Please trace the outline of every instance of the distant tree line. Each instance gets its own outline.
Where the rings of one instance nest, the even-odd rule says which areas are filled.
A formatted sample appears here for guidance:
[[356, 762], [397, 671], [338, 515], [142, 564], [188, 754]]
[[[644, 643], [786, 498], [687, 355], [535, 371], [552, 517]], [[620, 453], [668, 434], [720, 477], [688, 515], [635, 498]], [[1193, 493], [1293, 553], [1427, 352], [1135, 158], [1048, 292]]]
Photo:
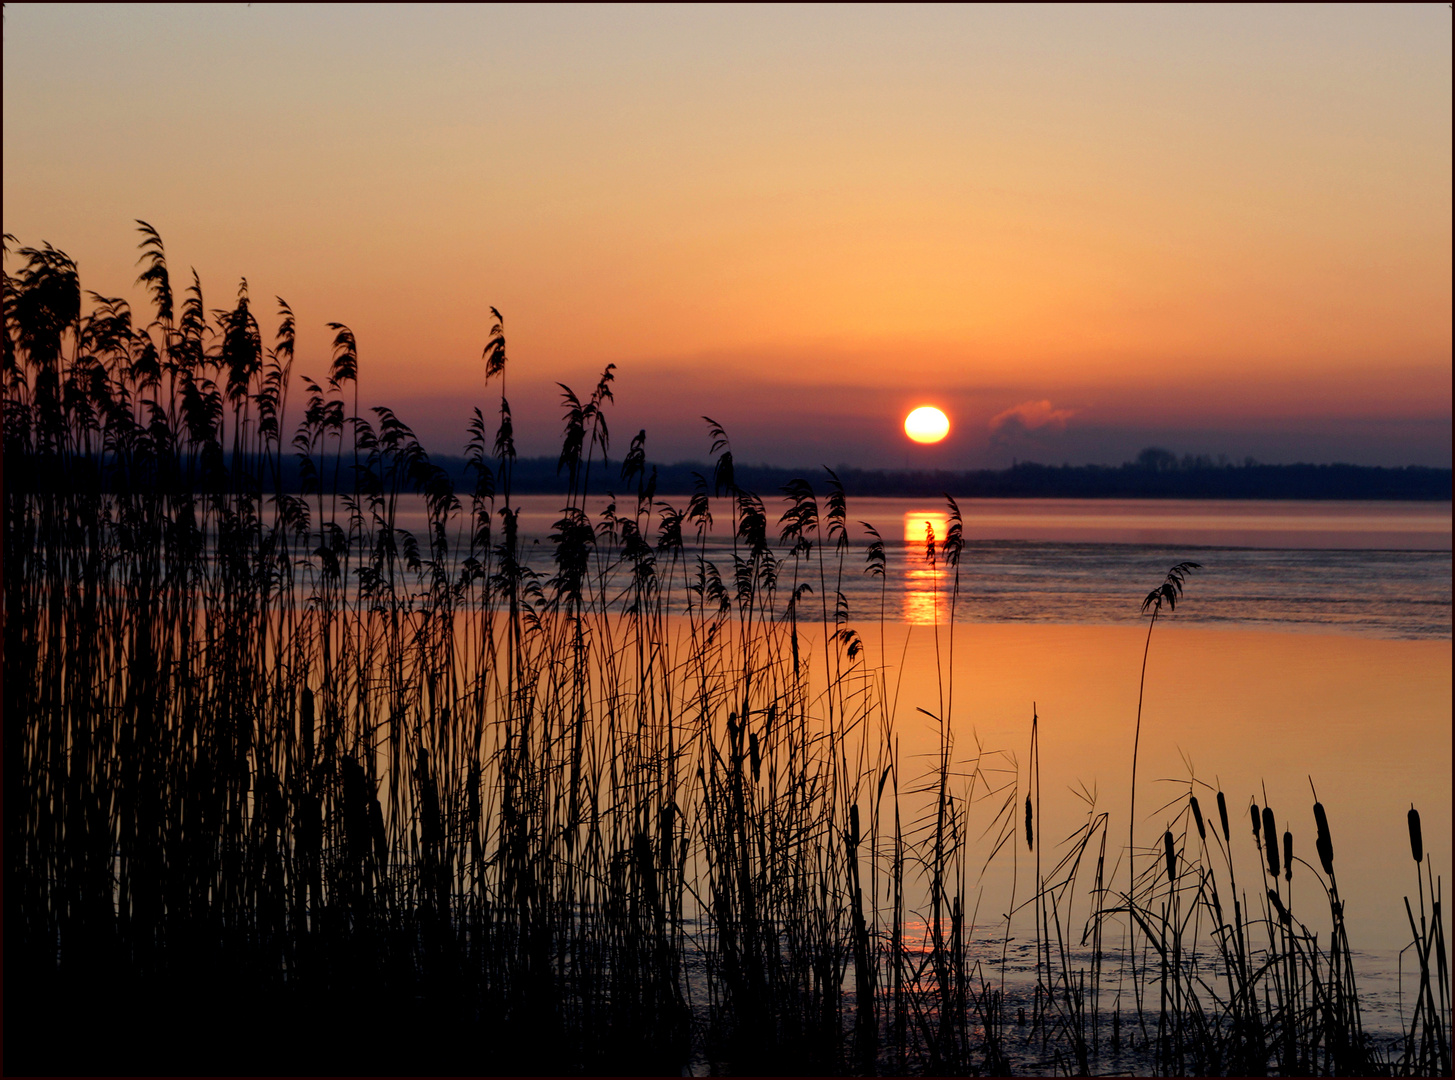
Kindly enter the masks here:
[[1239, 464], [1202, 457], [1177, 458], [1166, 451], [1150, 449], [1123, 465], [1046, 465], [1022, 461], [1009, 469], [942, 472], [898, 470], [847, 470], [840, 474], [847, 491], [858, 496], [899, 495], [927, 497], [946, 491], [958, 498], [1166, 498], [1348, 500], [1451, 500], [1452, 470], [1417, 466], [1388, 468], [1342, 464], [1267, 465], [1248, 459]]
[[[1119, 465], [1048, 465], [1022, 461], [1006, 469], [956, 470], [902, 470], [841, 468], [836, 470], [848, 496], [940, 497], [946, 491], [957, 498], [1186, 498], [1348, 500], [1451, 500], [1453, 470], [1419, 466], [1385, 467], [1332, 464], [1270, 465], [1248, 458], [1238, 464], [1223, 458], [1174, 454], [1161, 448], [1146, 448], [1132, 461]], [[515, 488], [522, 493], [553, 494], [566, 492], [567, 478], [554, 457], [519, 458], [515, 465]], [[647, 467], [656, 474], [656, 492], [663, 495], [685, 495], [695, 491], [700, 476], [710, 485], [714, 469], [708, 463], [682, 462]], [[737, 464], [738, 483], [764, 493], [780, 490], [807, 470]], [[460, 484], [465, 478], [466, 459], [435, 455], [432, 460]], [[612, 490], [620, 466], [608, 463], [597, 481], [598, 489]]]
[[[1451, 500], [1453, 470], [1416, 466], [1392, 468], [1343, 464], [1266, 465], [1249, 458], [1240, 463], [1192, 455], [1180, 458], [1164, 449], [1147, 448], [1135, 460], [1121, 465], [1047, 465], [1023, 461], [1007, 469], [958, 470], [900, 470], [841, 468], [836, 471], [848, 495], [858, 497], [887, 496], [938, 497], [947, 492], [957, 498], [1185, 498], [1345, 500]], [[518, 458], [515, 467], [515, 489], [523, 493], [552, 494], [566, 491], [566, 479], [554, 458]], [[699, 476], [712, 483], [711, 464], [680, 462], [655, 466], [657, 494], [684, 495], [694, 491]], [[778, 491], [807, 470], [736, 464], [736, 474], [740, 485], [762, 493]], [[453, 476], [464, 477], [465, 459], [436, 456], [432, 460]], [[612, 490], [618, 467], [608, 464], [597, 483], [598, 489]]]
[[[1387, 467], [1344, 464], [1264, 464], [1247, 457], [1240, 463], [1204, 455], [1179, 457], [1161, 448], [1147, 448], [1123, 465], [1049, 465], [1021, 461], [1007, 469], [941, 470], [837, 469], [847, 495], [857, 497], [886, 496], [980, 498], [1150, 498], [1348, 500], [1451, 500], [1453, 470], [1421, 466]], [[570, 480], [555, 457], [517, 458], [514, 467], [514, 490], [522, 494], [565, 494]], [[646, 473], [654, 475], [656, 495], [690, 495], [702, 480], [710, 488], [714, 467], [705, 463], [681, 462], [647, 466]], [[737, 481], [747, 489], [769, 493], [781, 490], [806, 470], [737, 464]], [[464, 456], [434, 455], [430, 460], [462, 491], [473, 483]], [[629, 485], [618, 482], [620, 462], [594, 465], [596, 490], [627, 490]], [[286, 492], [301, 491], [302, 482], [296, 460], [286, 455], [281, 462], [280, 484]], [[7, 472], [6, 484], [31, 485]]]

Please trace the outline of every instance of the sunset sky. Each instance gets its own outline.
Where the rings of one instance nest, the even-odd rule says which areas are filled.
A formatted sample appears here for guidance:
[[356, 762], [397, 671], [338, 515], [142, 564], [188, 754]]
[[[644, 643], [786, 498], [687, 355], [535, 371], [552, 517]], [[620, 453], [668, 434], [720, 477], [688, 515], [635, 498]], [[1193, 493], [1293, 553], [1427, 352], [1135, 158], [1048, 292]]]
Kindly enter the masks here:
[[[25, 246], [48, 241], [77, 258], [84, 288], [135, 299], [137, 217], [160, 230], [177, 281], [196, 266], [210, 308], [230, 305], [244, 276], [271, 340], [277, 295], [300, 317], [299, 374], [327, 371], [330, 320], [348, 323], [359, 337], [363, 399], [395, 407], [435, 451], [460, 453], [470, 407], [492, 403], [480, 359], [495, 305], [506, 315], [508, 387], [523, 455], [559, 447], [559, 381], [588, 392], [604, 364], [617, 364], [614, 457], [642, 426], [656, 461], [707, 457], [706, 412], [725, 425], [742, 462], [979, 467], [1025, 460], [1120, 463], [1147, 445], [1241, 459], [1444, 465], [1451, 464], [1451, 10], [1440, 5], [1240, 7], [356, 8], [337, 6], [6, 6], [4, 29], [4, 229]], [[913, 446], [900, 425], [912, 406], [939, 405], [953, 425], [940, 446]]]

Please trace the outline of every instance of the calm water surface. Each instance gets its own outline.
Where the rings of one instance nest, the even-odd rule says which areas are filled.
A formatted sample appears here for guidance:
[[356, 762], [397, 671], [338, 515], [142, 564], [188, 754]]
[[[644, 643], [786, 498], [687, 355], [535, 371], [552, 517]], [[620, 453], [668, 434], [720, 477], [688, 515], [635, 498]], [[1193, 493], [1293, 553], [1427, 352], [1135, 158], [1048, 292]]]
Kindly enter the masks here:
[[[925, 558], [927, 528], [942, 541], [952, 524], [943, 502], [868, 498], [849, 504], [851, 546], [841, 556], [830, 544], [797, 561], [776, 545], [779, 604], [802, 582], [811, 585], [799, 618], [834, 609], [836, 591], [844, 594], [871, 668], [887, 672], [906, 771], [930, 766], [938, 734], [921, 710], [949, 715], [963, 776], [979, 764], [1003, 783], [1026, 785], [1031, 714], [1038, 714], [1045, 836], [1070, 837], [1095, 809], [1126, 821], [1131, 746], [1139, 699], [1144, 697], [1137, 812], [1138, 843], [1149, 851], [1191, 794], [1225, 790], [1231, 809], [1245, 819], [1249, 801], [1271, 806], [1305, 858], [1312, 852], [1314, 785], [1329, 814], [1353, 945], [1371, 1027], [1392, 1032], [1415, 991], [1399, 952], [1409, 938], [1401, 896], [1417, 894], [1403, 816], [1418, 804], [1435, 874], [1448, 876], [1451, 864], [1451, 504], [1098, 500], [967, 500], [961, 503], [965, 542], [954, 603], [954, 653], [946, 627], [955, 580], [942, 561]], [[990, 951], [998, 949], [1012, 895], [1024, 897], [1029, 883], [1010, 846], [983, 877], [979, 923]], [[1159, 624], [1149, 653], [1145, 693], [1139, 680], [1147, 627], [1139, 602], [1176, 561], [1199, 562], [1174, 615]], [[550, 536], [561, 500], [535, 496], [523, 499], [520, 526], [535, 570], [552, 573]], [[730, 504], [714, 499], [715, 527], [700, 541], [689, 531], [685, 541], [730, 580], [733, 556]], [[870, 522], [885, 542], [888, 570], [882, 579], [864, 573], [868, 534], [860, 522]], [[1236, 861], [1257, 881], [1259, 858], [1251, 836], [1233, 837]], [[1317, 887], [1311, 877], [1298, 886], [1302, 916], [1319, 929]], [[1011, 954], [1024, 968], [1029, 926], [1015, 918]], [[987, 795], [979, 825], [989, 826], [997, 798]], [[421, 528], [418, 511], [401, 524]], [[604, 499], [589, 507], [600, 522]], [[769, 503], [770, 524], [782, 509]]]
[[[1140, 621], [1140, 601], [1175, 561], [1200, 562], [1176, 619], [1214, 626], [1333, 632], [1408, 639], [1451, 638], [1451, 503], [1423, 503], [1152, 500], [966, 500], [960, 504], [965, 541], [954, 613], [957, 621], [1119, 624]], [[849, 508], [851, 546], [840, 561], [831, 547], [795, 561], [779, 546], [779, 591], [785, 602], [793, 583], [807, 582], [814, 591], [800, 610], [813, 610], [813, 596], [832, 613], [836, 590], [844, 593], [855, 621], [884, 617], [889, 622], [927, 624], [946, 619], [953, 580], [942, 559], [932, 566], [925, 556], [927, 529], [942, 542], [951, 525], [944, 502], [882, 498], [851, 501]], [[559, 498], [532, 495], [521, 500], [520, 527], [538, 570], [549, 570], [551, 527], [559, 515]], [[729, 580], [733, 558], [730, 508], [725, 500], [714, 500], [714, 526], [701, 551]], [[884, 581], [865, 573], [866, 532], [861, 522], [871, 523], [885, 541], [889, 564]], [[591, 508], [598, 521], [607, 501], [601, 498]], [[404, 524], [422, 527], [417, 511]], [[781, 511], [769, 505], [770, 521]]]

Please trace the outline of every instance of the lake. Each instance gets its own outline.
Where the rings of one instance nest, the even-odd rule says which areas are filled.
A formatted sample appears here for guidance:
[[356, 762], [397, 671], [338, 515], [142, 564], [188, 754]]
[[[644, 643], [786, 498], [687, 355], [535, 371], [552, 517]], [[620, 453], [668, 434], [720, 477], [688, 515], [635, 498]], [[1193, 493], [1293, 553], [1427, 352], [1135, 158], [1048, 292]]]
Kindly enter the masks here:
[[[1328, 808], [1352, 942], [1369, 990], [1370, 1021], [1392, 1030], [1398, 1008], [1399, 951], [1410, 940], [1401, 897], [1415, 894], [1416, 882], [1405, 833], [1406, 810], [1418, 806], [1437, 874], [1449, 873], [1451, 845], [1451, 504], [1044, 500], [968, 500], [960, 504], [965, 539], [950, 638], [948, 611], [954, 578], [941, 553], [933, 566], [925, 558], [926, 523], [941, 542], [951, 523], [944, 503], [880, 498], [849, 502], [852, 545], [841, 557], [831, 545], [795, 562], [779, 550], [779, 595], [807, 582], [800, 619], [832, 618], [836, 592], [843, 592], [871, 664], [887, 671], [906, 763], [921, 757], [927, 770], [937, 742], [935, 725], [918, 710], [941, 713], [941, 686], [952, 686], [950, 710], [958, 760], [968, 769], [977, 756], [1004, 781], [1024, 780], [1033, 707], [1038, 714], [1044, 825], [1055, 837], [1070, 836], [1094, 806], [1124, 823], [1146, 622], [1140, 602], [1176, 561], [1198, 561], [1176, 610], [1161, 617], [1149, 649], [1138, 770], [1138, 844], [1149, 850], [1191, 791], [1211, 806], [1215, 789], [1224, 790], [1235, 818], [1234, 850], [1252, 879], [1258, 859], [1247, 824], [1247, 804], [1270, 805], [1302, 857], [1313, 861], [1313, 790]], [[983, 924], [992, 947], [999, 939], [1011, 887], [1027, 892], [1026, 869], [1003, 854], [984, 879]], [[534, 496], [522, 500], [521, 528], [543, 574], [558, 500]], [[699, 550], [730, 578], [732, 529], [725, 500], [714, 500], [715, 522]], [[859, 521], [871, 522], [886, 544], [885, 577], [864, 574], [866, 533]], [[1408, 962], [1404, 1001], [1413, 1000]]]
[[[1189, 586], [1192, 598], [1174, 616], [1179, 621], [1234, 627], [1348, 633], [1387, 638], [1448, 639], [1451, 633], [1451, 503], [1249, 502], [1174, 500], [981, 500], [962, 502], [964, 550], [955, 618], [987, 623], [1138, 623], [1140, 601], [1174, 562], [1193, 560], [1204, 566]], [[932, 623], [934, 594], [946, 593], [951, 579], [942, 561], [934, 568], [923, 558], [927, 524], [942, 542], [949, 529], [944, 503], [879, 498], [850, 501], [848, 519], [854, 545], [841, 561], [820, 549], [794, 580], [808, 583], [831, 613], [836, 590], [844, 592], [855, 621], [881, 617], [889, 622]], [[528, 546], [547, 546], [560, 500], [544, 495], [521, 498], [520, 531]], [[726, 500], [714, 500], [715, 519], [702, 550], [706, 558], [731, 570], [732, 528]], [[866, 534], [861, 522], [872, 524], [883, 538], [889, 555], [884, 582], [863, 573]], [[424, 515], [416, 509], [400, 518], [406, 527], [422, 529]], [[783, 563], [779, 590], [787, 597], [793, 567]], [[534, 561], [545, 571], [548, 557], [543, 549]], [[593, 500], [597, 520], [607, 501]], [[821, 578], [818, 555], [827, 558]]]
[[[1410, 805], [1420, 807], [1432, 871], [1449, 872], [1451, 769], [1450, 505], [987, 502], [854, 501], [842, 543], [811, 530], [812, 547], [748, 551], [721, 499], [713, 526], [662, 549], [610, 542], [635, 528], [656, 541], [659, 512], [628, 520], [591, 503], [595, 527], [553, 544], [558, 499], [519, 502], [525, 573], [465, 544], [466, 515], [444, 524], [451, 548], [421, 547], [426, 524], [420, 500], [403, 500], [396, 538], [371, 521], [314, 521], [306, 532], [236, 529], [253, 511], [213, 502], [200, 534], [176, 504], [158, 536], [201, 537], [196, 547], [134, 543], [133, 523], [158, 507], [121, 497], [97, 534], [35, 526], [36, 547], [15, 549], [13, 595], [32, 605], [7, 625], [43, 678], [11, 678], [28, 750], [29, 912], [52, 930], [30, 939], [37, 969], [91, 961], [86, 918], [143, 941], [167, 927], [176, 903], [225, 904], [247, 937], [353, 963], [365, 927], [407, 962], [354, 980], [366, 995], [451, 1002], [518, 1027], [582, 987], [611, 986], [611, 995], [570, 998], [573, 1016], [620, 1001], [615, 1030], [642, 1034], [629, 997], [646, 981], [695, 1016], [686, 1050], [677, 1005], [663, 1006], [660, 1052], [700, 1070], [752, 1048], [713, 1050], [716, 1025], [750, 1024], [763, 986], [778, 986], [785, 1011], [869, 1002], [852, 966], [890, 978], [917, 1008], [957, 1010], [945, 964], [1005, 992], [982, 1022], [1032, 1011], [1030, 1026], [1007, 1025], [1018, 1071], [1061, 1071], [1031, 1045], [1042, 972], [1030, 897], [1050, 894], [1071, 980], [1102, 988], [1091, 1015], [1189, 1018], [1199, 1006], [1134, 1008], [1132, 987], [1158, 994], [1176, 982], [1143, 955], [1130, 976], [1124, 903], [1132, 858], [1139, 877], [1137, 950], [1165, 950], [1181, 904], [1188, 979], [1218, 979], [1214, 940], [1229, 940], [1228, 900], [1240, 903], [1252, 967], [1236, 1000], [1267, 998], [1293, 951], [1265, 889], [1327, 946], [1332, 922], [1314, 849], [1313, 799], [1325, 804], [1367, 1029], [1400, 1032], [1414, 993], [1402, 896], [1423, 905], [1404, 827]], [[461, 985], [439, 978], [430, 926], [462, 929], [451, 948], [488, 943], [492, 960]], [[1290, 878], [1266, 874], [1248, 825], [1250, 804], [1292, 845]], [[1192, 825], [1191, 795], [1212, 819], [1219, 790], [1228, 798], [1231, 863]], [[955, 914], [952, 948], [924, 950], [932, 889]], [[1186, 591], [1151, 624], [1142, 599], [1187, 560]], [[548, 955], [595, 973], [585, 980], [517, 981]], [[1103, 879], [1091, 847], [1074, 883], [1065, 864], [1087, 825], [1106, 843]], [[242, 970], [294, 974], [288, 954], [239, 955]], [[1101, 1057], [1102, 1070], [1139, 1070], [1158, 1060], [1142, 1040], [1132, 1057]], [[1222, 909], [1214, 915], [1204, 886], [1230, 869]], [[832, 1011], [835, 1061], [854, 1017]], [[1108, 936], [1088, 954], [1081, 933], [1094, 915]], [[598, 1028], [582, 1026], [581, 1061], [593, 1061]], [[97, 903], [87, 908], [65, 891], [84, 884]], [[606, 949], [626, 927], [632, 956]], [[1275, 1025], [1282, 992], [1261, 1011]], [[71, 817], [51, 813], [61, 790]]]

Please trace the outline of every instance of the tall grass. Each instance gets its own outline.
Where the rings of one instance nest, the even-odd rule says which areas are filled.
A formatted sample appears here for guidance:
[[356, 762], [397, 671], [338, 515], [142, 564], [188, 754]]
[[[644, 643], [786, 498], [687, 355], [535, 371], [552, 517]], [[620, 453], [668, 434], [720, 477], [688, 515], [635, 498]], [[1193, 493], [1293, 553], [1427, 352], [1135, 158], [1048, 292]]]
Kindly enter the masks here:
[[[562, 386], [564, 503], [541, 562], [525, 546], [510, 482], [515, 455], [504, 319], [494, 316], [478, 377], [499, 395], [497, 421], [476, 410], [466, 436], [474, 487], [457, 491], [394, 412], [359, 408], [360, 346], [346, 325], [331, 322], [333, 357], [323, 379], [293, 376], [298, 326], [282, 299], [269, 345], [244, 281], [229, 308], [209, 310], [197, 275], [176, 294], [160, 235], [142, 223], [142, 277], [155, 311], [144, 325], [123, 300], [82, 293], [74, 263], [51, 247], [25, 248], [4, 283], [5, 861], [11, 1068], [586, 1072], [1000, 1072], [1017, 1067], [1230, 1072], [1449, 1071], [1450, 1007], [1440, 888], [1420, 850], [1420, 923], [1409, 908], [1421, 989], [1404, 1046], [1385, 1054], [1365, 1037], [1323, 805], [1314, 802], [1321, 869], [1302, 862], [1252, 814], [1268, 867], [1251, 906], [1236, 884], [1226, 800], [1217, 792], [1221, 829], [1208, 829], [1194, 793], [1171, 814], [1159, 853], [1113, 893], [1106, 814], [1095, 807], [1058, 855], [1043, 848], [1036, 717], [1026, 773], [978, 746], [964, 754], [951, 678], [964, 547], [960, 509], [950, 500], [950, 532], [918, 552], [942, 571], [934, 633], [941, 668], [936, 753], [926, 769], [907, 774], [900, 759], [898, 693], [880, 611], [876, 664], [844, 598], [845, 575], [859, 573], [839, 479], [789, 484], [781, 513], [736, 483], [728, 433], [707, 420], [715, 467], [681, 506], [656, 498], [643, 431], [608, 472], [613, 368], [583, 397]], [[1000, 860], [1017, 851], [1021, 802], [1034, 879], [1035, 971], [1029, 991], [1007, 976], [1012, 913], [980, 919], [972, 839], [989, 828]], [[1135, 1007], [1103, 1017], [1107, 928], [1122, 925]], [[1292, 863], [1330, 905], [1335, 938], [1322, 945], [1295, 914]], [[873, 529], [863, 571], [885, 580], [889, 551]], [[283, 491], [283, 455], [295, 455], [303, 489]], [[730, 526], [730, 551], [708, 544], [715, 514]], [[401, 525], [407, 499], [425, 508], [418, 535]], [[588, 494], [620, 492], [594, 514]]]

